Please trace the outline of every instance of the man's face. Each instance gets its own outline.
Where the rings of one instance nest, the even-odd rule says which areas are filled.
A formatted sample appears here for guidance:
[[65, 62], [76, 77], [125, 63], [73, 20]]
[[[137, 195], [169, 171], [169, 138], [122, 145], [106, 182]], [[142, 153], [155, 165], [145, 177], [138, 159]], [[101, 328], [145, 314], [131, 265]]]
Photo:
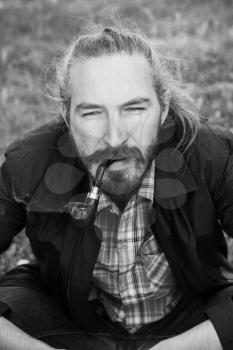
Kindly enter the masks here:
[[71, 77], [72, 91], [70, 117], [71, 132], [80, 156], [90, 173], [95, 177], [98, 165], [104, 160], [109, 158], [115, 160], [106, 170], [103, 179], [102, 187], [105, 192], [115, 194], [126, 194], [131, 192], [139, 186], [143, 176], [151, 161], [152, 156], [162, 112], [152, 83], [152, 74], [150, 65], [142, 55], [115, 54], [108, 56], [104, 56], [77, 61], [71, 69]]

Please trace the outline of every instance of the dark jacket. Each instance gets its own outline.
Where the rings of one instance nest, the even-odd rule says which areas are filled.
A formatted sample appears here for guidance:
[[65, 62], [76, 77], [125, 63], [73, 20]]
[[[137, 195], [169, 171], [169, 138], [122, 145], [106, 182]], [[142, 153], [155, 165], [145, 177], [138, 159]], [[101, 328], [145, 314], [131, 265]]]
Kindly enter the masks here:
[[[232, 349], [233, 339], [233, 270], [227, 260], [227, 248], [223, 233], [233, 236], [233, 135], [229, 132], [218, 128], [214, 129], [204, 122], [195, 141], [189, 150], [183, 156], [179, 151], [173, 152], [180, 137], [179, 131], [170, 116], [160, 131], [155, 157], [156, 170], [155, 177], [154, 217], [152, 228], [158, 242], [165, 253], [175, 276], [185, 293], [201, 297], [206, 303], [206, 312], [216, 329], [224, 349]], [[88, 179], [69, 136], [65, 123], [61, 119], [45, 125], [30, 133], [10, 146], [6, 153], [6, 159], [2, 166], [0, 182], [0, 248], [3, 252], [10, 244], [14, 236], [24, 228], [38, 262], [43, 280], [51, 291], [61, 296], [67, 305], [74, 320], [85, 328], [93, 328], [95, 316], [88, 302], [88, 297], [92, 273], [100, 246], [97, 229], [93, 226], [88, 229], [78, 229], [67, 211], [67, 202], [76, 200], [81, 201], [89, 190]], [[6, 310], [7, 306], [2, 302], [0, 309], [3, 314]]]

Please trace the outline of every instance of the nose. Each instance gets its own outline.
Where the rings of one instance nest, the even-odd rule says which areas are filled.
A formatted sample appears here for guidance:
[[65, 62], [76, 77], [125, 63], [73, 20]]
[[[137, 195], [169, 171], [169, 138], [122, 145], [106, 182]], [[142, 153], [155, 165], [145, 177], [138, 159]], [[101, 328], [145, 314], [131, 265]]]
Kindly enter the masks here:
[[104, 136], [104, 141], [108, 146], [115, 147], [120, 145], [126, 141], [127, 139], [127, 134], [123, 124], [124, 124], [116, 114], [115, 116], [108, 117], [108, 119]]

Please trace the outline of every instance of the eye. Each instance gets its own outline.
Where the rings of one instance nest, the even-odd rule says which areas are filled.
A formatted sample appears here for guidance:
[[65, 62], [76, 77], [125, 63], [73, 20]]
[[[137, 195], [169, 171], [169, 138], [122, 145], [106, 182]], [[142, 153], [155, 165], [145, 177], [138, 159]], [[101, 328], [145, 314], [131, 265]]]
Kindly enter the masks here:
[[102, 113], [101, 111], [89, 111], [91, 112], [83, 113], [81, 116], [85, 118], [91, 117], [95, 117], [103, 114]]
[[124, 111], [131, 114], [138, 114], [143, 112], [147, 109], [144, 107], [126, 107]]

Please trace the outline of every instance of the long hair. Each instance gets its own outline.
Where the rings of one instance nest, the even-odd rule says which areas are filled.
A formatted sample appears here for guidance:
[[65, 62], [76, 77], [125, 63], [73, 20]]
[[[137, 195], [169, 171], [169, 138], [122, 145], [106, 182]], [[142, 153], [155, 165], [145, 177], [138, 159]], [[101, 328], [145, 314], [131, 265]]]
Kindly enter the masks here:
[[72, 65], [79, 60], [119, 53], [125, 53], [130, 55], [137, 54], [143, 55], [149, 63], [152, 69], [154, 89], [162, 109], [165, 107], [165, 94], [169, 90], [170, 98], [169, 110], [168, 114], [174, 118], [182, 130], [180, 140], [177, 147], [181, 146], [184, 152], [189, 148], [195, 139], [202, 119], [196, 106], [195, 101], [190, 93], [188, 86], [179, 80], [171, 67], [171, 60], [167, 59], [152, 39], [148, 38], [145, 34], [138, 31], [119, 26], [108, 26], [110, 27], [99, 26], [87, 34], [78, 36], [70, 45], [65, 52], [62, 59], [57, 60], [56, 65], [56, 85], [58, 93], [58, 98], [61, 108], [61, 113], [66, 123], [68, 123], [70, 110], [71, 98], [70, 74]]

